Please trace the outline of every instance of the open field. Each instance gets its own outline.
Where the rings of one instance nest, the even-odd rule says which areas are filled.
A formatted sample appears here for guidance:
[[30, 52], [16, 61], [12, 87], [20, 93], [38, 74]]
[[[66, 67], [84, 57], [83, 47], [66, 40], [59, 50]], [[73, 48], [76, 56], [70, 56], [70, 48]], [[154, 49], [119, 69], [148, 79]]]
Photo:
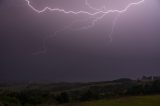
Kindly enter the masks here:
[[128, 97], [124, 97], [116, 99], [102, 100], [93, 101], [85, 102], [71, 104], [59, 105], [60, 106], [159, 106], [160, 104], [160, 95], [156, 95], [152, 96], [138, 96]]

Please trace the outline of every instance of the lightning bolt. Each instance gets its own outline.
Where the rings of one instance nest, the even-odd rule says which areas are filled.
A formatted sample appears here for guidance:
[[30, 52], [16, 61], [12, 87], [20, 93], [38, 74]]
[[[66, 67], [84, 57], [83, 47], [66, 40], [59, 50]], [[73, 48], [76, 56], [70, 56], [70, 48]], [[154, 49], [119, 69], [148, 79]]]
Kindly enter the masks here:
[[95, 8], [90, 5], [88, 1], [89, 0], [85, 0], [85, 5], [86, 5], [90, 8], [94, 10], [96, 10], [96, 12], [92, 13], [85, 11], [77, 11], [79, 12], [73, 11], [67, 11], [63, 9], [57, 8], [45, 7], [44, 9], [40, 10], [36, 9], [33, 5], [32, 7], [30, 0], [25, 0], [30, 8], [36, 12], [38, 13], [42, 13], [48, 10], [51, 11], [55, 11], [62, 12], [66, 14], [76, 14], [74, 15], [79, 14], [87, 14], [92, 16], [102, 13], [103, 14], [107, 14], [117, 12], [118, 13], [122, 13], [126, 12], [129, 8], [135, 5], [138, 5], [144, 2], [146, 0], [141, 0], [138, 2], [131, 3], [127, 5], [124, 9], [120, 10], [102, 10], [106, 7], [104, 7], [100, 9]]
[[[95, 12], [81, 11], [69, 11], [59, 8], [53, 8], [46, 6], [48, 7], [45, 7], [41, 10], [36, 9], [33, 5], [32, 5], [30, 0], [25, 0], [27, 4], [31, 9], [37, 13], [43, 13], [47, 11], [56, 12], [60, 12], [66, 14], [71, 14], [75, 15], [82, 14], [86, 14], [93, 17], [93, 18], [90, 25], [80, 28], [81, 29], [87, 29], [95, 26], [95, 25], [98, 21], [102, 19], [107, 15], [111, 13], [118, 13], [119, 15], [114, 18], [112, 25], [111, 31], [109, 35], [110, 41], [112, 41], [112, 35], [114, 32], [115, 27], [119, 16], [120, 16], [120, 14], [126, 13], [129, 9], [130, 8], [134, 6], [136, 6], [142, 4], [144, 1], [145, 3], [145, 0], [141, 0], [136, 2], [129, 3], [126, 7], [120, 10], [116, 9], [113, 9], [107, 10], [105, 6], [99, 7], [101, 8], [96, 8], [91, 5], [88, 0], [85, 0], [85, 3], [84, 4], [90, 9], [94, 11]], [[60, 32], [68, 29], [77, 22], [72, 22], [70, 25], [66, 26], [60, 30], [55, 32], [55, 35]], [[47, 50], [45, 48], [45, 50], [43, 52]]]

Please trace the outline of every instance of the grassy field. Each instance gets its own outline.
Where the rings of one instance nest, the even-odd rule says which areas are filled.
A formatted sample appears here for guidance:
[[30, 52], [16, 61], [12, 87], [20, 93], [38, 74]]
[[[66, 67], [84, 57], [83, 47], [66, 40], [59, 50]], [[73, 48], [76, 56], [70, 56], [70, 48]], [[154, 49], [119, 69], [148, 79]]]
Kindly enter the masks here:
[[155, 95], [157, 96], [140, 96], [130, 97], [126, 97], [115, 99], [103, 100], [93, 101], [87, 102], [77, 103], [71, 104], [59, 105], [62, 106], [160, 106], [160, 95]]

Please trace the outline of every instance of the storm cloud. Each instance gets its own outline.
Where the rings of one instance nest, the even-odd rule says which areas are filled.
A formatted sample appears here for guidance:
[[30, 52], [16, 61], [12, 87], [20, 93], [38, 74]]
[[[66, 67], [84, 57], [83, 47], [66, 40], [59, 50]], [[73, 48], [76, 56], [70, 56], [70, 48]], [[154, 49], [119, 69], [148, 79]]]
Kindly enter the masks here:
[[[0, 82], [7, 81], [79, 81], [92, 81], [109, 80], [123, 77], [136, 78], [145, 75], [156, 75], [160, 74], [160, 34], [160, 14], [159, 12], [160, 8], [159, 0], [147, 0], [142, 4], [138, 6], [132, 7], [125, 13], [120, 15], [117, 22], [112, 35], [113, 42], [110, 42], [109, 35], [113, 24], [113, 20], [118, 13], [112, 13], [107, 15], [101, 20], [97, 22], [95, 26], [86, 30], [76, 30], [79, 28], [91, 24], [93, 17], [84, 14], [78, 15], [69, 15], [58, 12], [52, 12], [48, 11], [44, 13], [40, 14], [37, 13], [30, 8], [24, 0], [0, 0], [0, 52], [1, 61], [0, 78]], [[63, 8], [66, 10], [73, 10], [77, 11], [81, 10], [94, 12], [84, 5], [84, 0], [66, 0], [47, 0], [31, 0], [33, 6], [40, 10], [47, 6], [59, 8]], [[110, 0], [104, 0], [97, 2], [96, 0], [90, 4], [98, 8], [107, 2], [106, 7], [108, 9], [116, 8], [121, 9], [129, 3], [128, 0], [121, 0], [117, 2]], [[72, 26], [71, 24], [72, 22], [78, 22]], [[68, 29], [68, 25], [71, 25]]]

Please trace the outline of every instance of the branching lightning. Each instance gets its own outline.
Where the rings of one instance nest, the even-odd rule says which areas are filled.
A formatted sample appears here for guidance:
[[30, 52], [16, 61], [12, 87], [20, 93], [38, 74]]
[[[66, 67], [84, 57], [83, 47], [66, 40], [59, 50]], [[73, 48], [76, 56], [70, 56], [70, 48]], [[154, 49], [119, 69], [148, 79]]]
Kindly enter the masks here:
[[127, 5], [124, 9], [120, 10], [105, 10], [105, 7], [103, 7], [99, 9], [93, 7], [89, 4], [88, 0], [85, 0], [85, 5], [94, 10], [96, 10], [96, 12], [92, 13], [85, 11], [77, 11], [79, 12], [73, 11], [67, 11], [63, 9], [58, 8], [54, 8], [46, 7], [44, 9], [40, 10], [36, 9], [33, 5], [32, 7], [30, 0], [25, 0], [30, 8], [34, 10], [34, 11], [38, 13], [42, 13], [48, 10], [51, 11], [55, 11], [62, 12], [66, 14], [76, 14], [74, 15], [79, 14], [86, 14], [94, 16], [95, 15], [102, 13], [103, 14], [107, 14], [115, 12], [122, 13], [126, 12], [129, 8], [133, 6], [138, 5], [144, 2], [146, 0], [141, 0], [138, 2], [131, 3]]
[[[36, 9], [33, 5], [32, 6], [31, 0], [25, 0], [27, 4], [31, 9], [37, 13], [43, 13], [47, 11], [56, 12], [60, 12], [66, 14], [78, 15], [79, 14], [85, 14], [93, 17], [91, 24], [86, 26], [82, 28], [79, 29], [87, 29], [95, 26], [95, 25], [98, 21], [102, 19], [107, 15], [111, 13], [116, 13], [118, 14], [113, 20], [111, 31], [109, 34], [110, 41], [112, 41], [112, 34], [114, 33], [114, 29], [116, 25], [116, 23], [120, 14], [125, 13], [129, 10], [128, 9], [134, 6], [136, 6], [141, 4], [146, 0], [141, 0], [137, 2], [134, 2], [130, 3], [124, 8], [120, 10], [116, 9], [113, 9], [107, 10], [105, 6], [99, 7], [101, 8], [96, 8], [89, 3], [89, 0], [85, 0], [84, 6], [85, 5], [90, 9], [94, 11], [95, 12], [81, 11], [77, 11], [71, 10], [73, 11], [68, 11], [64, 9], [58, 8], [45, 7], [41, 10]], [[66, 26], [60, 30], [55, 32], [56, 35], [59, 32], [67, 29], [71, 27], [69, 26], [71, 26], [77, 22], [72, 22], [72, 24], [71, 24], [67, 26]]]

